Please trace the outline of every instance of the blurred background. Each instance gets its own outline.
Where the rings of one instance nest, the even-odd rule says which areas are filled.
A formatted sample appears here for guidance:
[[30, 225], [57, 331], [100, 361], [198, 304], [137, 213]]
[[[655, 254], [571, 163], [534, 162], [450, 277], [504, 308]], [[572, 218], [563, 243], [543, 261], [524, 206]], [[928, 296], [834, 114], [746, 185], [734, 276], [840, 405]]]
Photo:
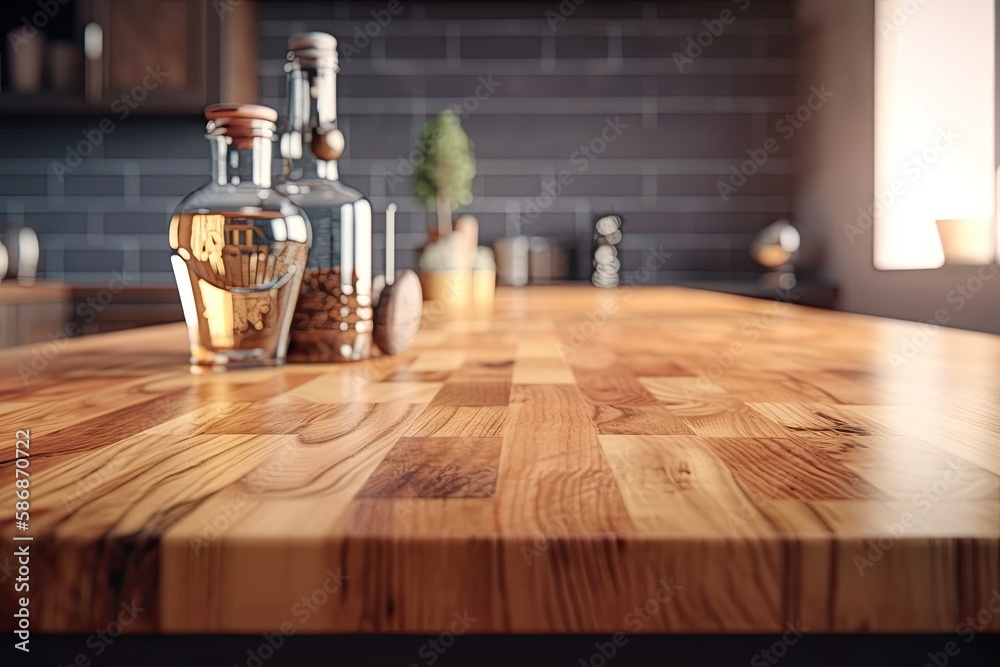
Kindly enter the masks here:
[[[371, 3], [227, 0], [34, 0], [5, 2], [2, 13], [5, 42], [0, 79], [0, 239], [6, 249], [9, 281], [0, 287], [0, 345], [31, 342], [67, 318], [87, 333], [182, 319], [169, 262], [166, 230], [169, 213], [183, 195], [207, 181], [210, 168], [202, 108], [215, 101], [259, 101], [284, 113], [284, 70], [288, 34], [306, 30], [328, 31], [339, 39], [338, 114], [347, 145], [340, 163], [341, 179], [370, 197], [379, 230], [387, 203], [396, 202], [398, 266], [414, 266], [432, 216], [413, 195], [412, 174], [424, 120], [445, 108], [455, 109], [475, 147], [474, 202], [457, 212], [476, 215], [483, 244], [523, 235], [533, 256], [531, 282], [594, 281], [598, 221], [614, 215], [617, 282], [684, 285], [911, 320], [932, 320], [945, 308], [950, 326], [1000, 333], [1000, 291], [991, 280], [996, 256], [995, 24], [994, 0], [953, 3], [886, 0], [727, 0], [716, 2], [406, 2]], [[979, 286], [957, 307], [951, 292], [975, 278]]]

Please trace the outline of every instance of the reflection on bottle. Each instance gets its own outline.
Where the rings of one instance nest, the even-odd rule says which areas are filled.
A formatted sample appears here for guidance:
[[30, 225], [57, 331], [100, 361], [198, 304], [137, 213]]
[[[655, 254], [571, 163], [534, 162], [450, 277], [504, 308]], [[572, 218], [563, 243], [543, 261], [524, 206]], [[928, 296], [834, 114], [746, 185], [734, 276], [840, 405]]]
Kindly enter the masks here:
[[309, 246], [303, 242], [274, 240], [272, 231], [278, 219], [273, 214], [181, 213], [172, 217], [169, 234], [170, 242], [177, 255], [173, 264], [191, 337], [193, 359], [206, 363], [219, 363], [220, 355], [228, 360], [262, 361], [276, 355], [281, 346], [296, 299]]

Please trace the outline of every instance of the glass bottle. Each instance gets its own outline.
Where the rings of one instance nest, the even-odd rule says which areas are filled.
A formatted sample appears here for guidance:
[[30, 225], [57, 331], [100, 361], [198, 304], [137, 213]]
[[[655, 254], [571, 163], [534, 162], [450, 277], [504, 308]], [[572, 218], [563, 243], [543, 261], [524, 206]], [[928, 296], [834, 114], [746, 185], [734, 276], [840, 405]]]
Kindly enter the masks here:
[[363, 194], [339, 182], [338, 159], [344, 151], [344, 136], [337, 128], [336, 83], [338, 64], [335, 38], [325, 33], [310, 32], [291, 35], [286, 68], [288, 91], [288, 125], [281, 138], [282, 170], [281, 190], [308, 214], [313, 226], [313, 241], [292, 326], [289, 358], [298, 361], [350, 361], [369, 358], [373, 339], [372, 268], [372, 207]]
[[171, 260], [188, 329], [192, 364], [223, 366], [281, 365], [286, 357], [289, 329], [311, 241], [310, 224], [301, 209], [271, 187], [271, 149], [278, 114], [270, 108], [254, 105], [220, 105], [206, 107], [207, 136], [212, 146], [212, 182], [187, 195], [174, 210], [169, 227], [169, 241], [174, 253]]

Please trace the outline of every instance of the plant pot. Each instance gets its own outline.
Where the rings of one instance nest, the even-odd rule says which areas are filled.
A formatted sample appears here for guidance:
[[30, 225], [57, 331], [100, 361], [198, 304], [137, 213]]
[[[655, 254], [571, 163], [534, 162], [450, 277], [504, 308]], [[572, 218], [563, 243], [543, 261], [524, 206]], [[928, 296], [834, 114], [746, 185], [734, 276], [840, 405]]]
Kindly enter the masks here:
[[493, 313], [496, 278], [496, 271], [483, 269], [481, 270], [473, 270], [472, 275], [472, 310], [478, 315], [488, 315]]
[[463, 314], [469, 311], [472, 297], [472, 271], [458, 269], [435, 271], [420, 271], [418, 274], [424, 301], [434, 302], [434, 306], [427, 309], [427, 313], [439, 312], [451, 314]]

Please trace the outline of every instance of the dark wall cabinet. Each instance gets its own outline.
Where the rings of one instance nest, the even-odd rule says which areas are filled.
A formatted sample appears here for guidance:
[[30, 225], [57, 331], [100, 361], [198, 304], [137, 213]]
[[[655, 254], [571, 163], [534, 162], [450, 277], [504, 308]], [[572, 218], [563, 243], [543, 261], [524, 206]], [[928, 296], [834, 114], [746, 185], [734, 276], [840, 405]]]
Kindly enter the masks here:
[[207, 104], [218, 101], [255, 102], [257, 97], [256, 13], [254, 3], [247, 0], [84, 0], [80, 18], [86, 44], [88, 25], [99, 25], [102, 38], [101, 58], [87, 60], [86, 84], [88, 101], [148, 106], [157, 111], [198, 111]]
[[[218, 28], [210, 3], [196, 0], [91, 0], [83, 4], [80, 20], [84, 28], [84, 45], [88, 55], [85, 77], [87, 100], [97, 104], [154, 105], [160, 108], [198, 108], [213, 98], [220, 73], [214, 47], [219, 40], [215, 34]], [[101, 42], [100, 53], [96, 51], [94, 43], [99, 38]]]
[[257, 91], [256, 6], [252, 0], [76, 0], [68, 9], [75, 13], [74, 44], [77, 50], [80, 86], [74, 92], [57, 94], [44, 90], [37, 94], [5, 93], [0, 99], [0, 111], [85, 112], [112, 113], [119, 116], [130, 114], [184, 114], [200, 112], [205, 105], [216, 102], [257, 102]]

